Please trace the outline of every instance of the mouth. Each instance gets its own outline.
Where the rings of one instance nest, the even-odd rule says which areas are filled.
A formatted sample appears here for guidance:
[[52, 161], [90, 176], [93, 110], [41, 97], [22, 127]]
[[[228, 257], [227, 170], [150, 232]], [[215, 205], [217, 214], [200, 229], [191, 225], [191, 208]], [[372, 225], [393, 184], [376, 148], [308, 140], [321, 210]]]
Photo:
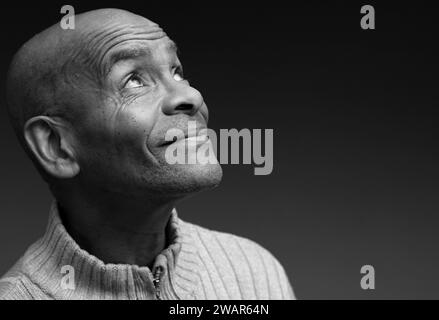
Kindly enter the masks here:
[[187, 137], [183, 139], [178, 140], [172, 143], [178, 142], [177, 143], [183, 142], [188, 144], [189, 145], [195, 145], [202, 144], [208, 141], [209, 139], [208, 135], [206, 134], [201, 134], [199, 135]]
[[197, 131], [192, 133], [185, 132], [184, 137], [179, 137], [175, 136], [174, 135], [173, 140], [167, 141], [161, 144], [161, 147], [165, 147], [175, 143], [179, 143], [196, 144], [196, 145], [204, 143], [209, 140], [209, 136], [205, 133], [201, 133], [200, 131], [204, 129], [206, 129], [206, 127], [200, 127], [202, 128], [197, 128]]

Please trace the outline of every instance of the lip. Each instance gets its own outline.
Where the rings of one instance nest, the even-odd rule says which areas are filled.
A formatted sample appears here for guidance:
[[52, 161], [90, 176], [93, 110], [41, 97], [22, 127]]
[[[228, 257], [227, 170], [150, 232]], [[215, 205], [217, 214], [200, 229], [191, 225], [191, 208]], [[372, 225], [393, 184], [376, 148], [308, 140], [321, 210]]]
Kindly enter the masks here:
[[168, 146], [174, 144], [181, 144], [181, 143], [189, 145], [199, 145], [203, 144], [209, 140], [209, 138], [207, 134], [203, 134], [199, 135], [192, 135], [184, 138], [178, 139], [174, 141], [169, 141], [161, 146]]
[[175, 143], [186, 143], [189, 145], [195, 144], [197, 145], [202, 144], [208, 141], [209, 139], [209, 138], [207, 134], [203, 134], [201, 135], [192, 136], [182, 139], [180, 139], [174, 142]]
[[201, 129], [202, 130], [207, 128], [205, 127], [200, 127], [202, 128], [197, 128], [197, 130], [195, 134], [191, 134], [185, 133], [184, 138], [178, 138], [172, 141], [166, 141], [160, 145], [163, 147], [164, 146], [168, 146], [175, 143], [181, 143], [183, 142], [191, 144], [193, 143], [200, 144], [204, 143], [209, 140], [209, 138], [207, 134], [200, 134]]

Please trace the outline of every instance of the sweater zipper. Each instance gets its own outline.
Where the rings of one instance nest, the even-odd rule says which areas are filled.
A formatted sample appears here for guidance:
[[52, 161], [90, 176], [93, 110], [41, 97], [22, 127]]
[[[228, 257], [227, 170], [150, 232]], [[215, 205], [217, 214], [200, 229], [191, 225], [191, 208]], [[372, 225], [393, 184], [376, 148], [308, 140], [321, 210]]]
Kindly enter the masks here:
[[154, 270], [153, 275], [153, 282], [155, 289], [155, 296], [157, 300], [161, 300], [160, 295], [161, 276], [163, 271], [163, 269], [161, 266], [157, 266]]

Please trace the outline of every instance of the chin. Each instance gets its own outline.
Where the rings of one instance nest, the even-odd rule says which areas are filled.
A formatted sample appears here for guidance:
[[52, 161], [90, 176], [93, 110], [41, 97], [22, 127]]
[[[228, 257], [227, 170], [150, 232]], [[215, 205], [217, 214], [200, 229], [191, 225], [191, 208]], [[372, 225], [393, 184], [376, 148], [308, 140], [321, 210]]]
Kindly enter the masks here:
[[160, 181], [156, 181], [157, 191], [163, 194], [178, 198], [188, 196], [192, 194], [206, 190], [212, 189], [218, 186], [222, 179], [222, 167], [218, 164], [207, 164], [203, 165], [199, 164], [194, 164], [192, 165], [187, 164], [183, 165], [172, 165], [163, 170], [159, 177]]
[[180, 165], [178, 169], [179, 173], [178, 178], [177, 185], [179, 185], [188, 193], [198, 192], [214, 188], [219, 185], [222, 179], [222, 167], [218, 164], [207, 164], [203, 165], [199, 164], [195, 164], [193, 165]]

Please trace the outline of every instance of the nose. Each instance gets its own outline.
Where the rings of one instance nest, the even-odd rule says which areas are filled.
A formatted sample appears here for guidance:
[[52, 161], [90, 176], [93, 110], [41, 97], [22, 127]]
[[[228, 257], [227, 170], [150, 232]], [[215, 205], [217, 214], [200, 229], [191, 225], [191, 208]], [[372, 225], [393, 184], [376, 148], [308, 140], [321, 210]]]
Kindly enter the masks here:
[[199, 91], [194, 88], [189, 86], [186, 84], [178, 84], [170, 88], [167, 93], [163, 101], [162, 108], [163, 112], [167, 115], [172, 115], [176, 114], [181, 113], [192, 115], [196, 114], [200, 109], [204, 103], [203, 97]]

